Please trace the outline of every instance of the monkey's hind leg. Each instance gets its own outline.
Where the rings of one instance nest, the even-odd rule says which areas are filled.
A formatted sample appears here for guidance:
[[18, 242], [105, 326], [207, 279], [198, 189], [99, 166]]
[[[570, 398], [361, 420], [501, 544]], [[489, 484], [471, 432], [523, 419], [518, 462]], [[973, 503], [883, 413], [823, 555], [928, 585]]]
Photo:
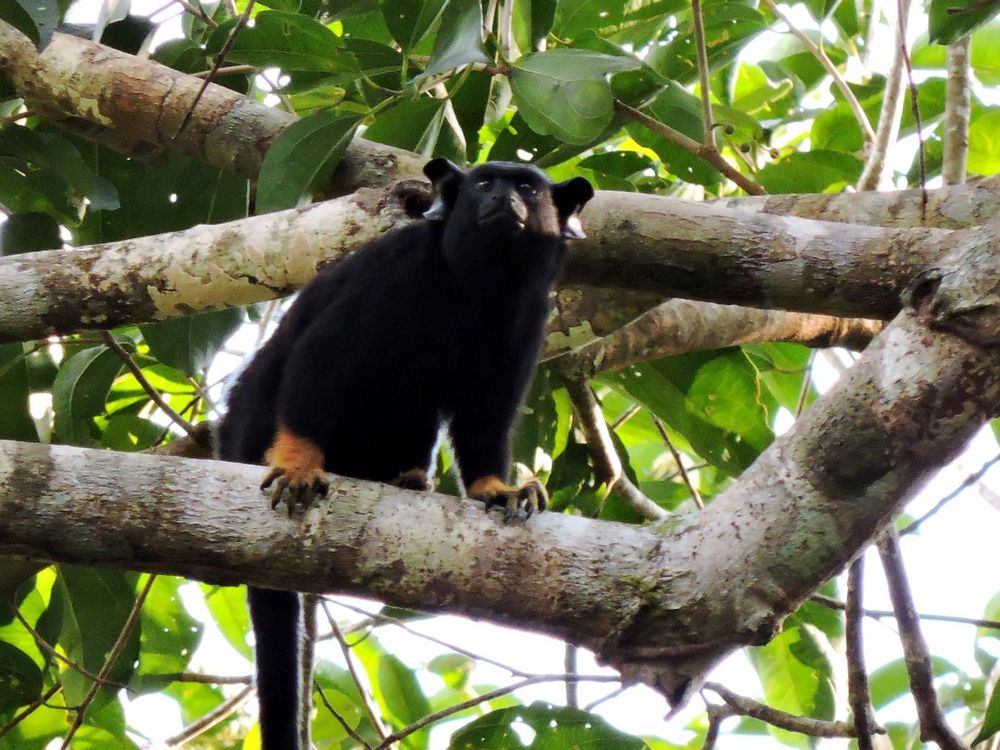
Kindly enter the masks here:
[[516, 515], [520, 508], [524, 508], [526, 517], [530, 517], [535, 511], [544, 511], [548, 503], [548, 495], [542, 483], [535, 477], [519, 487], [513, 487], [494, 475], [487, 475], [476, 480], [467, 488], [468, 497], [485, 502], [487, 510], [496, 505], [504, 506], [504, 520], [509, 520]]
[[265, 461], [270, 468], [260, 485], [270, 496], [272, 510], [284, 500], [290, 516], [297, 504], [306, 509], [315, 498], [325, 496], [329, 486], [325, 471], [323, 454], [319, 447], [309, 439], [296, 435], [283, 425], [278, 428], [277, 435], [265, 455]]

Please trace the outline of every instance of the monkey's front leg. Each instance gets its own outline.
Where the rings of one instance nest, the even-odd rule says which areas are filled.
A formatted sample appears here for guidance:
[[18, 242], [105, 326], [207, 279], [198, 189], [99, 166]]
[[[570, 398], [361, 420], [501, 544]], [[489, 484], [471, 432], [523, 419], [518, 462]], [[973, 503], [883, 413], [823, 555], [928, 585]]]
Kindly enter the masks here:
[[485, 502], [487, 510], [494, 506], [499, 505], [503, 507], [505, 520], [509, 520], [516, 515], [519, 509], [523, 508], [528, 518], [536, 511], [540, 512], [546, 509], [548, 504], [548, 497], [546, 489], [536, 477], [518, 487], [509, 485], [496, 475], [487, 475], [474, 480], [467, 489], [468, 496]]
[[326, 496], [329, 484], [324, 467], [323, 454], [317, 445], [309, 439], [296, 434], [283, 425], [279, 425], [275, 438], [265, 455], [265, 459], [270, 468], [261, 484], [261, 489], [267, 491], [271, 499], [272, 510], [284, 500], [290, 516], [297, 504], [306, 509], [316, 498]]

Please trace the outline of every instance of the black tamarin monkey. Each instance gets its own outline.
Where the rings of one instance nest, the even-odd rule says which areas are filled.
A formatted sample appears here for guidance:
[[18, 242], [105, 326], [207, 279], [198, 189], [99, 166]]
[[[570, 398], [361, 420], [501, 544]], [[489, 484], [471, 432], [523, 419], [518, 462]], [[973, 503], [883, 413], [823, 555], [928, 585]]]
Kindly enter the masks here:
[[[273, 508], [285, 501], [289, 513], [327, 491], [326, 471], [425, 490], [441, 426], [447, 424], [467, 495], [502, 506], [508, 518], [523, 507], [528, 515], [546, 506], [545, 490], [536, 480], [518, 488], [508, 485], [511, 432], [539, 352], [552, 289], [563, 264], [565, 239], [583, 237], [577, 214], [594, 192], [583, 177], [555, 184], [536, 167], [497, 162], [484, 164], [465, 173], [447, 159], [437, 158], [425, 165], [435, 198], [424, 219], [374, 241], [319, 274], [298, 296], [275, 332], [238, 379], [229, 396], [229, 410], [220, 429], [220, 458], [270, 466], [261, 488], [269, 489]], [[251, 588], [248, 594], [257, 647], [257, 680], [263, 750], [298, 750], [300, 603], [298, 593]]]

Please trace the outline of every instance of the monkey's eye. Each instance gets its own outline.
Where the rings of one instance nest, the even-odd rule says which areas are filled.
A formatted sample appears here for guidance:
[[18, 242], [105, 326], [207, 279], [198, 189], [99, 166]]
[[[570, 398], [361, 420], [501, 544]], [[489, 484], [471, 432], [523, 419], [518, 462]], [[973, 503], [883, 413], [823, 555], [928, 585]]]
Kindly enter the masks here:
[[483, 179], [478, 181], [475, 185], [476, 189], [482, 192], [489, 192], [493, 187], [493, 179]]
[[532, 183], [525, 182], [518, 185], [518, 190], [522, 195], [529, 196], [534, 196], [537, 192], [537, 188]]

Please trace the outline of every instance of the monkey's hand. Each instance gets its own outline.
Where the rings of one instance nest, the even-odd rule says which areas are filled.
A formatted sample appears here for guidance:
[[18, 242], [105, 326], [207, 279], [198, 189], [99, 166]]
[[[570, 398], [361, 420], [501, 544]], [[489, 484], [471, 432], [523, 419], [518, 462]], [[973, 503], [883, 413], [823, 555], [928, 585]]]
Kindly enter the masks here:
[[402, 472], [390, 483], [393, 485], [405, 489], [416, 491], [433, 491], [433, 485], [424, 469], [420, 468], [415, 468]]
[[527, 518], [536, 511], [542, 512], [548, 505], [548, 494], [540, 481], [534, 478], [519, 487], [510, 486], [496, 476], [490, 475], [475, 480], [469, 487], [467, 493], [472, 498], [485, 502], [487, 510], [496, 505], [501, 505], [504, 509], [504, 521], [510, 520], [523, 507]]
[[308, 439], [295, 435], [282, 425], [265, 457], [270, 469], [259, 486], [270, 495], [273, 510], [284, 500], [290, 516], [297, 504], [306, 509], [316, 497], [325, 497], [329, 484], [324, 468], [323, 456], [318, 446]]

